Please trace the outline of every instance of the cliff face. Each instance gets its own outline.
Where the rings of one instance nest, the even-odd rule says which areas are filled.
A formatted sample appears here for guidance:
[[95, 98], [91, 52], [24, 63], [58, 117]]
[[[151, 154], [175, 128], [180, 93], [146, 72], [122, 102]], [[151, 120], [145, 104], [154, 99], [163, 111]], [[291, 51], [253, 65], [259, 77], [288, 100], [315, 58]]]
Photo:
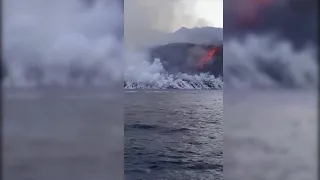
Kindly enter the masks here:
[[[223, 76], [223, 45], [205, 44], [181, 43], [171, 43], [165, 45], [157, 46], [150, 49], [150, 61], [152, 61], [156, 58], [159, 58], [165, 70], [169, 73], [186, 73], [191, 74], [206, 73], [210, 73], [216, 77]], [[216, 51], [210, 60], [206, 63], [201, 68], [197, 67], [197, 63], [205, 56], [207, 55], [209, 51], [214, 48], [216, 48]]]

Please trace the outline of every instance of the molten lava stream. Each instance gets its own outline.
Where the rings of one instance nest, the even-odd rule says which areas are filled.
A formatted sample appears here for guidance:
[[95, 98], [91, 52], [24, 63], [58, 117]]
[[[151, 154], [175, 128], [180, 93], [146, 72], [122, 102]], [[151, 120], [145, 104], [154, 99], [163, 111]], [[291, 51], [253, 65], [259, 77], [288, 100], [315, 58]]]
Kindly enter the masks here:
[[212, 58], [216, 52], [217, 49], [215, 48], [211, 48], [213, 49], [210, 49], [208, 53], [202, 58], [198, 61], [197, 65], [197, 69], [200, 70], [202, 69], [204, 65], [208, 63]]

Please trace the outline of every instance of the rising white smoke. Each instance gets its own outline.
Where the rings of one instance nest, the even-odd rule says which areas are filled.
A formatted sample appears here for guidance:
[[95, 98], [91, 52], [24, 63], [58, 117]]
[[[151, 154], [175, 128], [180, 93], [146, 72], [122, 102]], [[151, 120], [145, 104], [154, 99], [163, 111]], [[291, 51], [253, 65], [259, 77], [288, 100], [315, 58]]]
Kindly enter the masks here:
[[3, 5], [3, 58], [8, 74], [5, 80], [5, 85], [18, 86], [29, 86], [37, 84], [41, 84], [45, 85], [52, 84], [60, 85], [81, 84], [87, 83], [94, 84], [106, 85], [111, 82], [121, 80], [123, 63], [121, 58], [122, 54], [122, 34], [117, 33], [123, 28], [123, 14], [121, 5], [118, 0], [102, 0], [92, 1], [91, 6], [79, 0], [31, 0], [27, 1], [21, 0], [4, 0]]
[[157, 58], [152, 62], [148, 61], [148, 55], [142, 51], [127, 51], [126, 62], [126, 69], [124, 73], [125, 89], [223, 89], [223, 83], [221, 78], [217, 78], [212, 75], [203, 73], [196, 75], [192, 75], [185, 73], [179, 73], [171, 74], [165, 71], [161, 62], [161, 59]]
[[[151, 62], [145, 49], [151, 46], [176, 42], [189, 42], [189, 37], [185, 36], [174, 37], [169, 34], [182, 27], [194, 28], [200, 25], [205, 26], [207, 25], [204, 20], [189, 13], [197, 1], [191, 0], [165, 0], [161, 1], [155, 0], [134, 0], [125, 2], [125, 22], [126, 68], [124, 73], [125, 87], [129, 89], [135, 88], [144, 89], [142, 88], [163, 89], [169, 88], [188, 89], [203, 89], [222, 88], [222, 80], [211, 75], [203, 74], [195, 76], [181, 73], [173, 74], [168, 74], [165, 70], [162, 65], [161, 59], [155, 59]], [[206, 37], [201, 39], [207, 40], [211, 38], [215, 39], [217, 37]]]

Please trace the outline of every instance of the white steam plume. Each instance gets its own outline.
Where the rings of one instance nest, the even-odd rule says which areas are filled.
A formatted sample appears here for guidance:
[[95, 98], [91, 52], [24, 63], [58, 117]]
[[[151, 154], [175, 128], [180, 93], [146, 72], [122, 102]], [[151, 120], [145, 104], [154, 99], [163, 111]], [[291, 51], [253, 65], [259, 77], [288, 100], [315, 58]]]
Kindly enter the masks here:
[[5, 65], [8, 70], [8, 75], [5, 80], [6, 84], [18, 86], [41, 84], [49, 84], [68, 85], [71, 83], [86, 83], [106, 85], [110, 82], [120, 80], [122, 76], [122, 43], [121, 34], [116, 34], [123, 26], [123, 15], [120, 2], [116, 0], [97, 0], [90, 6], [79, 0], [31, 0], [27, 1], [21, 0], [4, 0], [3, 5], [3, 57]]

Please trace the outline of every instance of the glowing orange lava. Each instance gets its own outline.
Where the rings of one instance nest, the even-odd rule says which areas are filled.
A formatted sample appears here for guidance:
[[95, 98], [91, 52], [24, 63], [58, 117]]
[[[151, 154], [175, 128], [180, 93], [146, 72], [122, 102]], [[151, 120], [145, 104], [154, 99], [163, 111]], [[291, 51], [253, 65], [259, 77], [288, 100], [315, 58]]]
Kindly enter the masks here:
[[215, 54], [217, 50], [217, 48], [213, 47], [215, 48], [211, 48], [207, 54], [202, 58], [201, 58], [197, 64], [198, 69], [202, 69], [204, 65], [210, 61]]

